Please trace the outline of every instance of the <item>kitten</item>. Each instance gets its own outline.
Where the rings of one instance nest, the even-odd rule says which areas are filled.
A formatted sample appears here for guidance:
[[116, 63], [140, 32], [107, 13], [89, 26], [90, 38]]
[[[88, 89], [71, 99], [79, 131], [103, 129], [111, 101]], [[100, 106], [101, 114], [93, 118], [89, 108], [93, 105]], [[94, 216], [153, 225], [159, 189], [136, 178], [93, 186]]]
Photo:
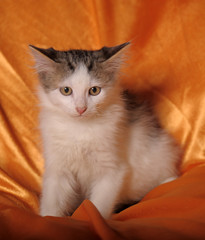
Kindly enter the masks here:
[[81, 50], [57, 51], [52, 48], [45, 49], [29, 46], [36, 62], [35, 66], [38, 73], [40, 82], [39, 91], [39, 97], [41, 106], [40, 119], [40, 127], [42, 135], [45, 161], [45, 172], [43, 178], [43, 187], [40, 208], [40, 215], [64, 216], [71, 215], [84, 199], [90, 199], [104, 218], [109, 218], [116, 206], [120, 203], [126, 203], [139, 200], [152, 189], [162, 183], [176, 178], [178, 174], [176, 165], [179, 158], [179, 149], [175, 144], [173, 140], [165, 131], [160, 128], [158, 123], [150, 108], [145, 104], [137, 104], [136, 96], [120, 88], [118, 77], [124, 53], [129, 43], [125, 43], [114, 47], [107, 47], [94, 51]]

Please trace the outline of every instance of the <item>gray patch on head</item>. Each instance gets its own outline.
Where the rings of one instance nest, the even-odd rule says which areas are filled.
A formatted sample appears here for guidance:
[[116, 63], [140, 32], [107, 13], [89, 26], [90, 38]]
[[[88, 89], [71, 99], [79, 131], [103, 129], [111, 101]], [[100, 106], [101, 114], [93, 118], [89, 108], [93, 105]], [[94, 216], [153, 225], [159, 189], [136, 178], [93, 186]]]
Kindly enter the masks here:
[[[111, 80], [115, 79], [116, 65], [114, 65], [115, 61], [111, 61], [110, 65], [109, 59], [127, 45], [130, 43], [125, 43], [114, 47], [109, 48], [104, 46], [102, 49], [93, 51], [85, 50], [76, 50], [62, 51], [58, 51], [52, 48], [47, 49], [43, 49], [32, 46], [37, 50], [49, 58], [53, 60], [56, 64], [52, 72], [40, 72], [39, 75], [40, 81], [42, 85], [46, 91], [52, 90], [58, 87], [59, 82], [63, 81], [64, 77], [71, 75], [80, 64], [84, 64], [88, 69], [88, 73], [92, 75], [95, 79], [107, 84], [114, 82]], [[116, 60], [116, 64], [120, 64], [117, 62]]]
[[113, 77], [113, 72], [111, 71], [106, 71], [106, 65], [101, 63], [105, 62], [105, 58], [103, 55], [102, 50], [93, 51], [81, 50], [72, 50], [68, 51], [56, 51], [57, 53], [52, 55], [54, 56], [53, 60], [57, 63], [61, 65], [57, 70], [56, 73], [58, 76], [48, 76], [46, 80], [48, 88], [51, 83], [51, 89], [55, 88], [56, 84], [60, 80], [59, 76], [71, 75], [77, 68], [80, 64], [81, 64], [85, 65], [87, 69], [89, 74], [93, 76], [97, 81], [98, 79], [100, 83], [101, 82], [107, 83], [111, 81]]
[[64, 58], [67, 62], [68, 66], [70, 67], [73, 72], [79, 64], [83, 64], [87, 67], [88, 71], [91, 71], [93, 69], [94, 63], [96, 60], [93, 53], [94, 53], [94, 51], [80, 50], [71, 50], [66, 52], [62, 52], [60, 53], [66, 57]]

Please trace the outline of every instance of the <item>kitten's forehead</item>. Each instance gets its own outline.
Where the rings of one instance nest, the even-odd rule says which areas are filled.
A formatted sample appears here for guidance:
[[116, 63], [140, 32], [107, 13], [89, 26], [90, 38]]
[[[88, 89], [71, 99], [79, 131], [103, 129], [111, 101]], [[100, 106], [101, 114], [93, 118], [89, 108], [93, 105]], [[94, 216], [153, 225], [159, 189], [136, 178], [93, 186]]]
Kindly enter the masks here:
[[94, 63], [95, 59], [95, 55], [93, 51], [79, 50], [71, 50], [67, 52], [67, 56], [68, 64], [70, 64], [69, 67], [73, 70], [80, 65], [84, 64], [90, 72], [90, 70], [92, 70]]
[[88, 72], [87, 68], [84, 63], [79, 63], [77, 67], [73, 73], [66, 78], [65, 79], [61, 84], [62, 85], [66, 84], [67, 83], [73, 85], [71, 86], [76, 86], [80, 88], [85, 87], [89, 85], [92, 79], [89, 73]]
[[64, 63], [65, 66], [66, 64], [66, 69], [64, 68], [68, 74], [69, 78], [69, 79], [77, 81], [77, 78], [79, 81], [80, 77], [85, 83], [87, 79], [91, 80], [91, 79], [96, 81], [99, 83], [107, 82], [108, 80], [109, 74], [108, 74], [104, 71], [103, 67], [100, 63], [104, 61], [105, 59], [102, 54], [102, 50], [91, 51], [85, 50], [71, 50], [67, 51], [63, 51], [59, 52], [58, 59], [59, 62]]

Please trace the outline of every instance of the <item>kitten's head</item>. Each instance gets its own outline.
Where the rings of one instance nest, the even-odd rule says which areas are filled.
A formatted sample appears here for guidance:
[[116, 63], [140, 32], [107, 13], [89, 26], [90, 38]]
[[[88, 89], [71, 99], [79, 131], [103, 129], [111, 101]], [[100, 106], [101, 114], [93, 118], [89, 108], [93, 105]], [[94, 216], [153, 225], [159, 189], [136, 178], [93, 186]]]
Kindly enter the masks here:
[[46, 49], [38, 48], [34, 46], [29, 46], [36, 62], [35, 67], [39, 76], [40, 82], [48, 101], [55, 107], [67, 113], [73, 117], [92, 116], [100, 113], [108, 105], [112, 103], [116, 94], [115, 91], [117, 82], [116, 80], [123, 57], [124, 50], [129, 43], [125, 43], [114, 47], [103, 47], [102, 49], [94, 51], [80, 50], [57, 51], [52, 48]]

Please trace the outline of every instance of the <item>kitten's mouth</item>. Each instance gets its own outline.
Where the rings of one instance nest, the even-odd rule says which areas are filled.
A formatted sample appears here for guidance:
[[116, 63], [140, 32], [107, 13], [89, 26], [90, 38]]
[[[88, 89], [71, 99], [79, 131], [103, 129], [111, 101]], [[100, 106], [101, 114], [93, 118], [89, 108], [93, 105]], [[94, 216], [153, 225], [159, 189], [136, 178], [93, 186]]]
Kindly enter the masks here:
[[85, 113], [81, 113], [83, 114], [76, 114], [75, 117], [78, 118], [86, 118], [87, 116], [87, 114]]
[[77, 119], [82, 119], [95, 118], [99, 116], [99, 113], [97, 112], [92, 112], [91, 110], [91, 112], [87, 110], [82, 113], [77, 112], [72, 116], [75, 117]]
[[82, 114], [75, 114], [74, 116], [75, 118], [80, 120], [81, 119], [92, 119], [97, 117], [97, 114], [92, 113], [85, 111], [87, 112], [85, 112]]

